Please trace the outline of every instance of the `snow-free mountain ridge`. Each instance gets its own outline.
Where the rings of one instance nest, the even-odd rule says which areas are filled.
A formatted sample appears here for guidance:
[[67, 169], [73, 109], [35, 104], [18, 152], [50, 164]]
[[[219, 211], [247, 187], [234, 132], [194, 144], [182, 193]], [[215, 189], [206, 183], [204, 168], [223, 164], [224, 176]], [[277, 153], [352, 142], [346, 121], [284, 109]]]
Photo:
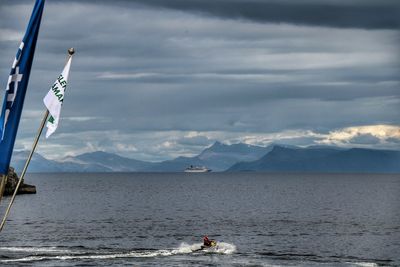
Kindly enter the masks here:
[[[191, 157], [181, 157], [160, 162], [149, 162], [137, 160], [110, 153], [99, 151], [66, 157], [60, 160], [49, 160], [37, 153], [33, 156], [28, 172], [181, 172], [190, 165], [205, 166], [215, 172], [224, 171], [254, 171], [277, 172], [341, 172], [382, 173], [400, 173], [400, 151], [353, 148], [348, 149], [328, 146], [312, 146], [305, 148], [281, 145], [272, 145], [265, 147], [250, 145], [241, 143], [229, 145], [216, 141], [212, 146], [205, 148], [199, 155]], [[28, 151], [15, 151], [11, 163], [17, 171], [21, 171], [28, 155]]]

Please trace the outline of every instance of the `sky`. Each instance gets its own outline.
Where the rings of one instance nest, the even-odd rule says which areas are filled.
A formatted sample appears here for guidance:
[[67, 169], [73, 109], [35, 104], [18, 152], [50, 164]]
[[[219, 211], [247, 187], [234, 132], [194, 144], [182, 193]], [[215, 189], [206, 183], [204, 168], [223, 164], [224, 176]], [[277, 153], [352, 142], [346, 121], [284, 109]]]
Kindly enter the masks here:
[[[37, 151], [47, 158], [60, 159], [66, 156], [101, 150], [141, 160], [158, 161], [183, 156], [193, 156], [217, 141], [229, 144], [242, 142], [248, 144], [265, 146], [274, 143], [304, 146], [319, 145], [392, 149], [400, 149], [400, 0], [325, 0], [133, 0], [129, 1], [47, 0], [45, 7], [22, 118], [16, 144], [18, 150], [30, 148], [44, 111], [42, 99], [63, 69], [68, 47], [76, 48], [59, 127], [49, 139], [42, 138]], [[27, 25], [34, 4], [33, 0], [0, 0], [0, 96], [2, 100], [12, 62]]]

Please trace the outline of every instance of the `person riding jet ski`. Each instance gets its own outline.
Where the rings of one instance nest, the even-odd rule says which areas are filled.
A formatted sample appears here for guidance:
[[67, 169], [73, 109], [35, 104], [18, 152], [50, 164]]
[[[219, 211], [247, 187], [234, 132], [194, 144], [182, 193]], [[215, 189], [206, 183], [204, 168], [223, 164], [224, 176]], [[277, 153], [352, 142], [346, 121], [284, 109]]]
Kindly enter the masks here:
[[206, 247], [211, 247], [212, 245], [212, 241], [207, 237], [209, 236], [204, 236], [203, 241], [203, 246]]

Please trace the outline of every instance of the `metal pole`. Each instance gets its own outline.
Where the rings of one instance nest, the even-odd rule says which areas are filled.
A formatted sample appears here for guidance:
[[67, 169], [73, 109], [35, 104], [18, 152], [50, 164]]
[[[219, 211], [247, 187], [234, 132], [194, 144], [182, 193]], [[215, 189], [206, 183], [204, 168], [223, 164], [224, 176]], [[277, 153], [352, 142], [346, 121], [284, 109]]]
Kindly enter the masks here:
[[13, 194], [6, 211], [0, 226], [0, 232], [1, 232], [7, 219], [9, 213], [12, 205], [15, 199], [16, 195], [21, 183], [22, 182], [27, 169], [33, 154], [35, 150], [41, 135], [43, 129], [46, 123], [49, 113], [49, 112], [46, 108], [46, 111], [44, 115], [39, 129], [36, 136], [31, 150], [27, 160], [25, 164], [20, 177], [17, 184]]
[[[12, 205], [14, 201], [18, 190], [23, 179], [30, 162], [39, 140], [42, 132], [47, 120], [49, 113], [49, 112], [46, 108], [46, 111], [44, 115], [39, 129], [36, 136], [31, 150], [20, 177], [16, 187], [13, 194], [6, 211], [2, 221], [0, 225], [0, 232], [1, 232], [4, 226], [6, 221]], [[75, 52], [74, 48], [69, 48], [68, 51], [67, 61]]]

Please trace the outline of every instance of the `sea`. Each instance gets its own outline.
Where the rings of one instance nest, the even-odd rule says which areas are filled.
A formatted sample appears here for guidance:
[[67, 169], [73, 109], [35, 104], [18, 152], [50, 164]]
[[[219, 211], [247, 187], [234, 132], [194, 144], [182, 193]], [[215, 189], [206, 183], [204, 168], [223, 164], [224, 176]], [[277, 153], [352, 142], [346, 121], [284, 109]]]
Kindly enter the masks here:
[[[18, 195], [4, 229], [0, 234], [0, 266], [330, 266], [400, 266], [400, 174], [282, 174], [245, 172], [241, 173], [212, 173], [77, 173], [27, 174], [25, 182], [37, 185], [37, 195]], [[217, 241], [216, 248], [200, 250], [204, 234]], [[2, 214], [9, 197], [0, 204]]]

